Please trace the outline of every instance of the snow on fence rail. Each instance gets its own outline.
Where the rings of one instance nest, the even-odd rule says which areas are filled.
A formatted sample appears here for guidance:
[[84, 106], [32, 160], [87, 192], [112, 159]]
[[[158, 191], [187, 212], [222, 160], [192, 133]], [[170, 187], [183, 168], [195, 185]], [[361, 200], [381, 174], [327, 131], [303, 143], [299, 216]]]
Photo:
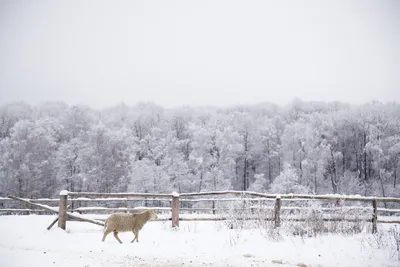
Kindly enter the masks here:
[[[282, 206], [282, 202], [291, 203], [298, 201], [317, 201], [343, 203], [347, 201], [356, 202], [369, 202], [370, 206], [355, 205], [351, 206], [331, 207], [317, 207], [318, 211], [340, 211], [344, 212], [354, 210], [365, 211], [370, 217], [366, 220], [372, 222], [372, 231], [376, 233], [377, 227], [377, 223], [400, 223], [400, 221], [390, 219], [378, 219], [378, 212], [384, 212], [390, 214], [400, 213], [400, 209], [378, 208], [377, 202], [387, 202], [400, 203], [400, 198], [382, 197], [365, 197], [357, 195], [352, 196], [346, 195], [316, 195], [294, 194], [286, 194], [280, 195], [268, 194], [246, 191], [222, 191], [191, 193], [154, 194], [150, 193], [107, 193], [85, 192], [74, 192], [62, 191], [59, 199], [44, 198], [28, 200], [32, 203], [48, 203], [59, 202], [58, 207], [54, 207], [59, 211], [59, 227], [65, 229], [66, 220], [68, 220], [67, 211], [83, 213], [90, 212], [114, 212], [119, 211], [128, 212], [133, 212], [145, 209], [153, 209], [163, 211], [171, 212], [171, 217], [166, 219], [172, 221], [172, 227], [179, 227], [179, 220], [223, 220], [230, 219], [223, 215], [205, 218], [194, 217], [188, 218], [180, 217], [182, 211], [211, 211], [215, 215], [217, 211], [226, 211], [226, 208], [217, 208], [215, 204], [218, 202], [240, 201], [242, 203], [251, 203], [245, 207], [235, 208], [229, 210], [240, 210], [247, 209], [255, 213], [262, 210], [269, 210], [273, 213], [271, 218], [265, 218], [265, 220], [269, 220], [274, 222], [276, 227], [280, 226], [282, 212], [300, 210], [315, 211], [316, 207]], [[74, 208], [73, 203], [98, 202], [111, 203], [117, 201], [123, 202], [126, 207], [80, 207]], [[35, 213], [46, 212], [46, 210], [34, 209], [23, 209], [1, 208], [4, 202], [13, 201], [8, 198], [0, 198], [0, 215], [2, 212], [23, 213]], [[150, 207], [128, 207], [128, 202], [140, 201], [155, 204]], [[200, 203], [207, 203], [212, 202], [212, 207], [195, 206]], [[292, 218], [288, 217], [283, 220], [300, 221], [305, 219]], [[344, 219], [326, 218], [323, 220], [336, 221]], [[154, 206], [158, 203], [165, 203], [166, 206], [160, 207]], [[273, 206], [265, 205], [265, 201], [270, 201]], [[67, 203], [71, 203], [72, 208], [68, 209]], [[247, 219], [254, 219], [252, 215]], [[186, 203], [186, 207], [181, 204]], [[349, 218], [344, 220], [351, 221]]]

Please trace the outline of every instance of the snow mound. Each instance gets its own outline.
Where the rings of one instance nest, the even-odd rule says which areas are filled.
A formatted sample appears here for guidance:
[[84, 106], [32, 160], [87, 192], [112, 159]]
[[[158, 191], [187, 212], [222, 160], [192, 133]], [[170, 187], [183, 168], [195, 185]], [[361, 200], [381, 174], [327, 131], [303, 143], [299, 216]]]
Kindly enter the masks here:
[[60, 192], [60, 196], [63, 196], [68, 195], [69, 191], [68, 193], [68, 190], [63, 190]]

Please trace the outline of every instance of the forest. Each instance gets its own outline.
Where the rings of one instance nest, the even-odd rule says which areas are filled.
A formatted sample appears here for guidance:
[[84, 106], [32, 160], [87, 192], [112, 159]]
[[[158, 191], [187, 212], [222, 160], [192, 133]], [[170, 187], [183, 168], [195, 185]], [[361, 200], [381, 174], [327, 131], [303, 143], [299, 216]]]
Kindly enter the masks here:
[[46, 102], [33, 106], [23, 102], [10, 103], [0, 106], [0, 196], [12, 195], [29, 198], [44, 198], [57, 196], [60, 190], [99, 192], [145, 192], [149, 193], [196, 192], [215, 190], [245, 190], [274, 193], [342, 194], [400, 197], [399, 181], [400, 169], [400, 104], [375, 102], [354, 105], [338, 102], [309, 102], [296, 99], [284, 106], [267, 103], [226, 107], [185, 107], [169, 109], [151, 103], [143, 102], [130, 106], [123, 103], [103, 109], [95, 109], [82, 105], [68, 105], [62, 102]]

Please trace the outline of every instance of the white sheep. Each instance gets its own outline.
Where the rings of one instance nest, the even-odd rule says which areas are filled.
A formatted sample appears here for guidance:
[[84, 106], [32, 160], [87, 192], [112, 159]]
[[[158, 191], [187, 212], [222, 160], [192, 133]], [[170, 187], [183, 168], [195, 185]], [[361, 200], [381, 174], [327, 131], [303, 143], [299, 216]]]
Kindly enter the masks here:
[[139, 243], [139, 232], [148, 221], [153, 220], [158, 218], [156, 214], [153, 210], [147, 210], [141, 213], [137, 214], [116, 213], [109, 216], [105, 222], [104, 231], [102, 242], [104, 242], [107, 235], [112, 232], [114, 233], [114, 237], [118, 240], [119, 243], [122, 243], [118, 236], [118, 232], [133, 232], [135, 237], [131, 242], [132, 244], [135, 240]]

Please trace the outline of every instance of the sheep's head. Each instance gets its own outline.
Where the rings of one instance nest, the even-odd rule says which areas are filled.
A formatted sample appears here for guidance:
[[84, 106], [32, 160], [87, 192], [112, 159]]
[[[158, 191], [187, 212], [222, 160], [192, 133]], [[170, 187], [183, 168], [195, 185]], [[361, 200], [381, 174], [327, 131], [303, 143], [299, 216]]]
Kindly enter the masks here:
[[156, 213], [155, 214], [154, 210], [148, 210], [148, 211], [150, 215], [150, 220], [154, 220], [159, 218], [158, 217]]

